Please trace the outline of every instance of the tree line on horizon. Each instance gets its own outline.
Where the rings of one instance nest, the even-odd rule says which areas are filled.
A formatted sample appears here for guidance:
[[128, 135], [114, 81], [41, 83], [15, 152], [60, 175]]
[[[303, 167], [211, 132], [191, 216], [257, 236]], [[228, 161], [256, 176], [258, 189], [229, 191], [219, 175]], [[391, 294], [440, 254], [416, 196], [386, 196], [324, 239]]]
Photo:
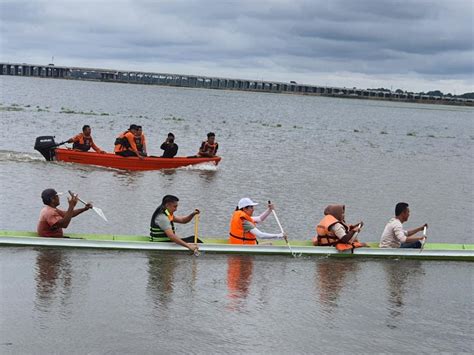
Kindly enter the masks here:
[[[424, 95], [434, 96], [445, 97], [451, 97], [469, 99], [474, 99], [474, 92], [470, 92], [459, 95], [454, 95], [450, 93], [445, 94], [439, 90], [432, 90], [434, 91], [422, 92], [421, 92], [417, 94]], [[373, 90], [387, 92], [392, 92], [390, 89], [382, 88], [369, 89], [367, 90]], [[395, 93], [401, 94], [406, 93], [413, 94], [415, 93], [411, 92], [404, 91], [400, 89], [395, 89]]]

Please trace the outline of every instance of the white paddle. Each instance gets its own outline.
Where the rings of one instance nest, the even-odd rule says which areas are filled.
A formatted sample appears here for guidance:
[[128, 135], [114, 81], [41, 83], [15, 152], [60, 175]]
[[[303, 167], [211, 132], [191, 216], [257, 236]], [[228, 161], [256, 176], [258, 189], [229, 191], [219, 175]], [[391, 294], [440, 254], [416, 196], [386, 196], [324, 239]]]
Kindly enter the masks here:
[[[105, 215], [101, 209], [97, 207], [93, 206], [92, 208], [103, 220], [104, 218], [104, 221], [108, 222], [108, 221]], [[83, 201], [83, 200], [78, 197], [78, 200], [85, 205], [87, 205], [87, 203]], [[71, 196], [74, 196], [73, 192], [69, 190], [68, 191]]]
[[[275, 219], [280, 229], [282, 234], [286, 234], [285, 233], [280, 222], [278, 217], [274, 209], [272, 209], [272, 212]], [[300, 252], [299, 254], [293, 251], [289, 242], [287, 238], [285, 238], [285, 241], [293, 257], [297, 257], [302, 255], [301, 254]], [[271, 204], [271, 201], [268, 201], [268, 204]]]
[[[200, 213], [199, 213], [194, 216], [194, 223], [195, 221], [194, 228], [194, 244], [197, 245], [198, 241], [198, 230]], [[199, 249], [195, 249], [193, 253], [195, 257], [196, 256], [200, 256], [200, 252]]]
[[428, 227], [424, 226], [423, 231], [423, 239], [421, 243], [420, 254], [423, 250], [426, 242], [427, 233], [426, 235], [427, 228]]
[[359, 232], [358, 230], [356, 233], [355, 232], [352, 238], [353, 241], [356, 239], [362, 228], [362, 224], [360, 223], [358, 224], [359, 228]]

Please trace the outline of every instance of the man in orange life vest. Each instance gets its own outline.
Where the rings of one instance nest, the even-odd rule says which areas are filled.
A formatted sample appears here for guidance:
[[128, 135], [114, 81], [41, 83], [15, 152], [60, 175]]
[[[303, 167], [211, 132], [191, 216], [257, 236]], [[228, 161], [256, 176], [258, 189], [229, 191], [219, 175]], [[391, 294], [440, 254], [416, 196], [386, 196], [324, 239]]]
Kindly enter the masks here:
[[313, 239], [313, 245], [318, 246], [334, 246], [340, 251], [353, 249], [359, 247], [365, 247], [367, 244], [359, 242], [356, 238], [363, 225], [362, 221], [355, 225], [347, 225], [345, 221], [345, 205], [330, 205], [325, 208], [324, 213], [325, 217], [319, 222], [316, 228], [317, 234]]
[[99, 153], [107, 153], [96, 146], [91, 136], [91, 127], [88, 125], [83, 125], [82, 132], [68, 140], [67, 143], [73, 143], [73, 149], [86, 152], [92, 149]]
[[261, 239], [269, 239], [284, 238], [287, 236], [282, 233], [275, 234], [265, 233], [256, 228], [256, 224], [264, 221], [274, 208], [273, 204], [268, 204], [267, 210], [259, 216], [255, 217], [252, 217], [254, 212], [254, 206], [259, 204], [254, 202], [249, 198], [242, 198], [238, 203], [238, 205], [231, 219], [229, 235], [229, 244], [249, 244], [253, 245], [258, 244], [257, 237]]
[[215, 133], [210, 131], [207, 135], [207, 141], [203, 141], [199, 150], [198, 155], [200, 157], [215, 157], [218, 149], [218, 144], [215, 140]]
[[140, 155], [145, 156], [147, 156], [146, 141], [145, 137], [143, 133], [142, 126], [137, 126], [137, 134], [135, 137], [135, 142]]
[[117, 137], [115, 141], [115, 146], [114, 150], [115, 154], [125, 157], [137, 156], [138, 158], [143, 159], [143, 157], [138, 150], [136, 145], [135, 138], [138, 134], [138, 125], [132, 124], [129, 129]]

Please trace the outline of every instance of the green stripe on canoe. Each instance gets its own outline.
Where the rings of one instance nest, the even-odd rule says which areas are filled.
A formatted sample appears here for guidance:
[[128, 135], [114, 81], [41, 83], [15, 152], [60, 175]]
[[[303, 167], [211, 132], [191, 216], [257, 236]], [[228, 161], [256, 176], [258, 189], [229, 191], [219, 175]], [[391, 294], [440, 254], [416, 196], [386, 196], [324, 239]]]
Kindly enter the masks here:
[[[113, 241], [142, 242], [149, 242], [149, 236], [129, 235], [95, 234], [86, 234], [68, 233], [67, 235], [74, 238], [90, 240]], [[474, 244], [435, 243], [426, 243], [424, 248], [428, 250], [474, 250]], [[37, 233], [29, 231], [10, 231], [0, 230], [0, 236], [11, 237], [37, 237]], [[220, 238], [204, 238], [203, 243], [222, 244], [227, 244], [229, 240]], [[299, 240], [290, 240], [290, 244], [293, 246], [312, 246], [311, 240], [307, 240], [303, 241]], [[281, 245], [286, 245], [285, 240], [270, 240], [271, 244], [276, 246]], [[368, 243], [371, 248], [378, 248], [378, 242], [372, 242]], [[265, 242], [262, 243], [264, 246]]]

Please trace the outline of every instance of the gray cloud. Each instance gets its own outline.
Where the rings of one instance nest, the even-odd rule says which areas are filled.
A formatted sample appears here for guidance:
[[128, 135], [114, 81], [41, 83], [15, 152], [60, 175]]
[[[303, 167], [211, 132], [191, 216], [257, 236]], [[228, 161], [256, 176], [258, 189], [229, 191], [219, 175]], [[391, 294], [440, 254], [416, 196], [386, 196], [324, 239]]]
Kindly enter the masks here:
[[415, 86], [438, 84], [440, 89], [448, 81], [453, 85], [473, 90], [473, 6], [470, 0], [441, 1], [437, 0], [399, 1], [380, 0], [246, 1], [213, 1], [209, 0], [181, 1], [49, 1], [4, 1], [0, 2], [1, 60], [14, 62], [47, 61], [53, 55], [65, 65], [104, 66], [112, 63], [120, 68], [138, 68], [141, 64], [144, 70], [165, 71], [177, 70], [189, 74], [241, 76], [260, 74], [271, 80], [289, 80], [295, 78], [310, 83], [322, 79], [338, 81], [337, 76], [346, 76], [349, 82], [357, 79], [362, 80], [357, 86], [404, 77]]

